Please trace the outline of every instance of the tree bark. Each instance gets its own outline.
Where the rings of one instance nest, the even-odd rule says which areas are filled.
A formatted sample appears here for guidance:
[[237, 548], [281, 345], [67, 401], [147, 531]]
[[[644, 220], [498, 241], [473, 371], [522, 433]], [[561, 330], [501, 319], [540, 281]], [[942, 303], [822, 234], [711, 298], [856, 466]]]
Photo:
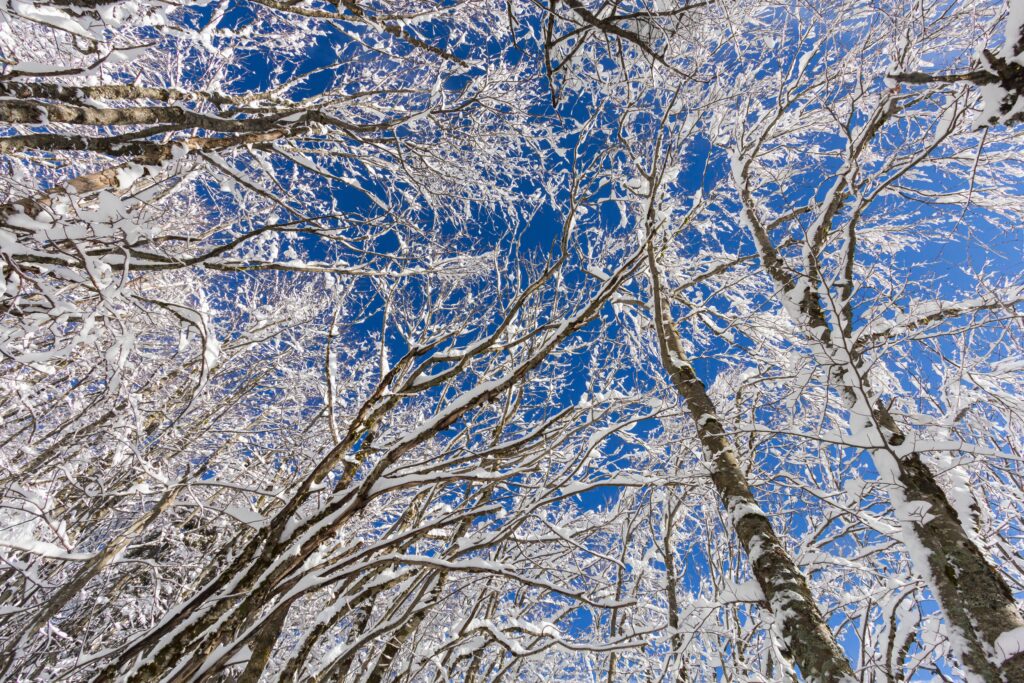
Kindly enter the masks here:
[[[1009, 586], [968, 533], [934, 475], [916, 451], [902, 457], [895, 451], [907, 438], [885, 405], [875, 396], [865, 371], [861, 347], [852, 342], [852, 270], [855, 233], [851, 227], [847, 255], [847, 291], [843, 292], [845, 326], [830, 326], [818, 289], [821, 280], [816, 268], [817, 249], [806, 256], [811, 272], [807, 274], [798, 311], [785, 303], [797, 289], [798, 281], [786, 265], [754, 209], [754, 199], [746, 186], [749, 159], [736, 177], [744, 207], [743, 213], [761, 254], [763, 266], [776, 285], [777, 293], [787, 312], [831, 368], [832, 382], [840, 388], [850, 413], [851, 426], [858, 431], [865, 428], [881, 434], [884, 445], [866, 448], [880, 474], [886, 478], [898, 521], [911, 548], [910, 558], [913, 569], [924, 577], [938, 602], [948, 627], [952, 648], [965, 667], [986, 683], [1016, 683], [1024, 680], [1024, 652], [1018, 652], [1000, 662], [996, 644], [1002, 634], [1024, 628], [1024, 621]], [[845, 193], [836, 191], [825, 215], [835, 216]], [[867, 424], [852, 424], [862, 418]], [[926, 506], [926, 515], [918, 509]]]
[[[647, 246], [655, 324], [661, 361], [675, 388], [684, 401], [697, 429], [698, 436], [713, 465], [711, 479], [733, 523], [736, 534], [750, 561], [752, 571], [781, 630], [785, 645], [805, 679], [823, 682], [855, 680], [852, 668], [839, 647], [818, 608], [805, 578], [779, 539], [752, 493], [733, 446], [727, 438], [705, 386], [697, 377], [683, 350], [682, 343], [663, 296], [653, 241], [649, 240]], [[653, 221], [653, 215], [649, 215], [649, 228]]]

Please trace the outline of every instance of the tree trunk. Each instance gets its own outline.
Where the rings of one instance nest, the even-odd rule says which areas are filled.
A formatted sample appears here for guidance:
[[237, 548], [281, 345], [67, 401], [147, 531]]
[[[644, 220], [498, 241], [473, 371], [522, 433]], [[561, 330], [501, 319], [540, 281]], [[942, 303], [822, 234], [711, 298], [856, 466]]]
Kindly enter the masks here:
[[[1024, 621], [1009, 586], [968, 534], [938, 481], [917, 452], [901, 458], [893, 449], [904, 443], [907, 438], [888, 410], [872, 393], [860, 349], [852, 340], [852, 291], [855, 233], [848, 240], [846, 289], [843, 293], [845, 325], [830, 326], [818, 289], [821, 280], [815, 267], [804, 283], [798, 312], [785, 305], [786, 297], [792, 297], [798, 282], [786, 266], [753, 207], [753, 199], [746, 185], [746, 167], [735, 177], [741, 188], [745, 219], [759, 248], [765, 270], [775, 283], [784, 308], [831, 367], [831, 379], [841, 390], [850, 412], [851, 430], [874, 429], [884, 438], [884, 445], [867, 448], [879, 473], [887, 483], [897, 517], [903, 529], [913, 569], [924, 577], [939, 604], [948, 627], [952, 648], [965, 667], [986, 683], [1016, 683], [1024, 680], [1024, 652], [1015, 652], [1004, 660], [998, 644], [1001, 635], [1015, 631], [1024, 639]], [[852, 424], [862, 418], [867, 424]]]
[[653, 312], [662, 364], [685, 403], [696, 426], [699, 439], [713, 463], [711, 479], [729, 514], [740, 542], [749, 558], [753, 573], [781, 630], [785, 645], [806, 680], [824, 681], [854, 681], [853, 671], [818, 609], [805, 578], [775, 533], [752, 493], [733, 447], [727, 438], [705, 386], [697, 377], [684, 352], [680, 338], [663, 297], [653, 242], [649, 240], [647, 248], [653, 303]]

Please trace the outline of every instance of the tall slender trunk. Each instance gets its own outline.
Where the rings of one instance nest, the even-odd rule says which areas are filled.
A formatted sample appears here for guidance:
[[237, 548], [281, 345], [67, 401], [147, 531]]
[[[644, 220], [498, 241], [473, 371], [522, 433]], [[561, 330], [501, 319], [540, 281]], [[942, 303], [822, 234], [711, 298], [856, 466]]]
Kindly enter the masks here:
[[671, 653], [667, 660], [667, 665], [676, 667], [669, 680], [673, 683], [683, 683], [687, 681], [686, 659], [683, 649], [683, 637], [680, 632], [679, 611], [677, 594], [678, 584], [678, 578], [675, 565], [675, 550], [672, 540], [675, 514], [679, 507], [670, 500], [666, 500], [666, 510], [664, 528], [663, 547], [666, 581], [668, 624], [671, 634], [670, 639]]
[[[786, 646], [805, 678], [822, 682], [855, 680], [852, 668], [835, 641], [818, 608], [805, 578], [773, 530], [769, 521], [754, 497], [733, 447], [727, 438], [705, 386], [697, 377], [685, 354], [679, 335], [664, 299], [653, 242], [648, 240], [647, 250], [654, 318], [662, 364], [685, 403], [695, 424], [699, 438], [713, 465], [711, 479], [729, 514], [740, 542], [750, 560], [752, 571], [781, 630]], [[649, 215], [649, 226], [654, 217]]]

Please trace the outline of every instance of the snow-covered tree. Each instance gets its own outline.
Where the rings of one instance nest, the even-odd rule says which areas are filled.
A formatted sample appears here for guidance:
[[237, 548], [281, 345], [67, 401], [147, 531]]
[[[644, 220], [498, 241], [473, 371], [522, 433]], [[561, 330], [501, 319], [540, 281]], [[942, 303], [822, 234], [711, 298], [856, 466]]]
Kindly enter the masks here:
[[8, 0], [0, 3], [0, 527], [0, 678], [5, 680], [244, 681], [777, 681], [1021, 680], [1024, 676], [1021, 544], [1024, 389], [1020, 98], [1022, 6], [995, 2], [588, 0], [206, 0]]

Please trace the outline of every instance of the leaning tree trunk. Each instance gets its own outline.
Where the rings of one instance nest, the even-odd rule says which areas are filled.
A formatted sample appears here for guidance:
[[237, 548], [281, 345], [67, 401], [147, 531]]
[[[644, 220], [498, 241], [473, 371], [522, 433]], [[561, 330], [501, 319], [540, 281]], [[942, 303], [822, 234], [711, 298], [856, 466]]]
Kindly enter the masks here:
[[727, 438], [705, 386], [697, 377], [683, 350], [682, 343], [663, 296], [653, 242], [649, 240], [647, 246], [655, 324], [661, 361], [692, 417], [701, 443], [713, 463], [711, 479], [729, 514], [740, 542], [750, 560], [752, 571], [778, 624], [790, 655], [806, 679], [822, 682], [855, 680], [852, 668], [839, 647], [818, 608], [805, 578], [781, 542], [752, 493], [734, 448]]
[[[849, 231], [839, 324], [830, 327], [819, 289], [822, 282], [815, 258], [823, 242], [819, 238], [807, 258], [807, 272], [802, 286], [782, 257], [753, 208], [754, 200], [745, 182], [749, 160], [734, 171], [740, 187], [744, 218], [758, 247], [763, 267], [776, 286], [776, 295], [789, 315], [831, 366], [832, 382], [840, 388], [850, 414], [851, 428], [875, 430], [884, 438], [881, 446], [866, 448], [880, 474], [887, 480], [889, 492], [910, 553], [911, 567], [925, 579], [940, 607], [947, 624], [953, 651], [973, 677], [989, 683], [1016, 683], [1024, 680], [1024, 652], [1016, 643], [1024, 638], [1024, 620], [1008, 584], [968, 533], [934, 475], [916, 451], [902, 457], [896, 450], [907, 437], [871, 388], [861, 348], [853, 341], [853, 287], [856, 232]], [[830, 226], [845, 193], [836, 191], [820, 226]], [[866, 424], [851, 424], [861, 418]]]
[[[1024, 637], [1024, 622], [1010, 587], [968, 533], [969, 520], [961, 520], [932, 471], [915, 451], [903, 456], [897, 450], [907, 438], [887, 407], [875, 396], [864, 368], [864, 357], [853, 341], [850, 326], [837, 326], [835, 332], [828, 326], [818, 297], [809, 295], [806, 307], [812, 328], [818, 332], [815, 340], [830, 358], [834, 358], [832, 375], [836, 385], [841, 387], [849, 409], [851, 429], [861, 428], [855, 421], [863, 419], [865, 428], [881, 433], [882, 444], [868, 449], [876, 468], [887, 483], [890, 497], [908, 547], [912, 566], [924, 579], [938, 601], [947, 624], [953, 650], [970, 674], [986, 683], [1016, 683], [1024, 680], [1024, 655], [1014, 643]], [[847, 321], [852, 319], [852, 311], [846, 310]], [[1003, 644], [1004, 633], [1009, 642]]]
[[[910, 553], [914, 568], [923, 575], [939, 603], [950, 629], [954, 647], [964, 666], [987, 683], [1014, 683], [1024, 680], [1024, 652], [1018, 652], [1014, 641], [1024, 638], [1024, 621], [1008, 584], [969, 535], [965, 526], [970, 520], [961, 520], [931, 471], [916, 452], [900, 458], [893, 450], [907, 439], [882, 403], [876, 400], [873, 417], [887, 435], [887, 446], [872, 449], [872, 458], [880, 470], [888, 466], [892, 498], [906, 536], [919, 546]], [[926, 514], [919, 514], [922, 502], [927, 505]], [[1010, 642], [1000, 647], [1003, 634]]]

